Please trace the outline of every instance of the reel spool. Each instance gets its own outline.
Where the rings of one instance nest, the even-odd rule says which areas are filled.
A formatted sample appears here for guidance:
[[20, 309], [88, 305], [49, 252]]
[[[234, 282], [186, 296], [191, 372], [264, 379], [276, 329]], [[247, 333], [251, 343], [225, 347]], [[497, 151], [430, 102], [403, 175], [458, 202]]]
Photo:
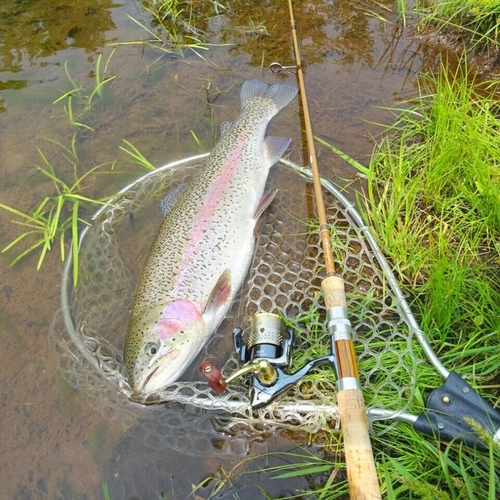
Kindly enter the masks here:
[[240, 362], [245, 363], [262, 359], [266, 359], [278, 366], [289, 366], [291, 359], [291, 350], [293, 342], [293, 334], [294, 330], [291, 328], [286, 329], [284, 323], [278, 315], [269, 313], [258, 313], [250, 321], [250, 333], [247, 345], [243, 340], [243, 331], [240, 327], [233, 332], [235, 349], [239, 356]]

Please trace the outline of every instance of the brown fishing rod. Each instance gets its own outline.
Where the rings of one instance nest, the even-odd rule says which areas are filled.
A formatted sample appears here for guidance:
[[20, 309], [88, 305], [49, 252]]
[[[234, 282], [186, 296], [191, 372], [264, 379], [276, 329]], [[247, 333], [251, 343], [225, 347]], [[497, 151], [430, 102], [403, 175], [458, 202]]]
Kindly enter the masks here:
[[338, 392], [337, 396], [341, 425], [343, 431], [346, 465], [351, 500], [380, 499], [381, 495], [375, 465], [367, 424], [365, 404], [360, 386], [358, 366], [351, 334], [351, 326], [347, 316], [347, 307], [343, 280], [336, 272], [324, 203], [308, 106], [294, 16], [292, 1], [288, 0], [289, 11], [300, 92], [310, 167], [312, 171], [315, 196], [320, 226], [320, 234], [324, 256], [327, 277], [321, 282], [328, 318], [328, 327], [336, 357], [336, 368], [338, 380]]

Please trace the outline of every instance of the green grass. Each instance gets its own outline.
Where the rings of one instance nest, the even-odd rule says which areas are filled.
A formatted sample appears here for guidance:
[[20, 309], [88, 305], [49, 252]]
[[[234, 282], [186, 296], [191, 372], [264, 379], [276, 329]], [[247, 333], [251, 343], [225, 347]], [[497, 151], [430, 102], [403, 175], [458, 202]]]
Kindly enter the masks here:
[[[105, 199], [95, 199], [83, 194], [90, 186], [90, 181], [95, 175], [113, 170], [114, 162], [89, 167], [85, 173], [80, 174], [80, 160], [77, 146], [81, 133], [94, 132], [88, 121], [95, 108], [98, 100], [102, 100], [105, 85], [117, 77], [106, 75], [113, 51], [102, 68], [102, 53], [98, 56], [94, 72], [95, 84], [93, 88], [87, 90], [73, 80], [65, 63], [65, 71], [71, 88], [54, 101], [54, 105], [63, 104], [64, 116], [73, 131], [68, 145], [49, 138], [45, 139], [58, 147], [58, 153], [51, 159], [41, 148], [37, 148], [42, 163], [34, 167], [51, 181], [51, 194], [42, 198], [35, 209], [29, 212], [24, 212], [16, 208], [0, 203], [1, 208], [16, 217], [11, 221], [25, 229], [2, 249], [2, 253], [23, 248], [11, 259], [11, 266], [34, 252], [39, 251], [37, 269], [41, 268], [47, 254], [55, 246], [59, 248], [61, 259], [65, 260], [67, 252], [66, 248], [68, 239], [72, 239], [69, 251], [73, 259], [73, 279], [76, 286], [78, 279], [78, 241], [80, 225], [87, 223], [82, 216], [83, 209], [92, 206], [99, 206], [105, 203]], [[128, 153], [138, 154], [137, 150]]]
[[[498, 382], [500, 371], [500, 177], [499, 108], [494, 96], [498, 84], [477, 85], [465, 71], [452, 72], [443, 67], [436, 79], [423, 78], [419, 100], [399, 115], [399, 120], [379, 144], [371, 161], [365, 209], [365, 217], [379, 238], [381, 246], [412, 298], [412, 307], [440, 358], [449, 370], [454, 369], [475, 386], [495, 405], [500, 386]], [[388, 498], [408, 498], [497, 499], [499, 449], [491, 444], [486, 454], [455, 445], [445, 447], [417, 435], [407, 426], [400, 424], [400, 435], [375, 440], [375, 448], [393, 492]], [[422, 364], [418, 376], [419, 395], [435, 387], [437, 378], [433, 369]], [[414, 411], [424, 403], [423, 396]]]
[[451, 0], [435, 2], [431, 3], [432, 7], [429, 13], [424, 19], [424, 23], [429, 23], [438, 25], [449, 30], [453, 33], [462, 32], [466, 39], [473, 49], [485, 50], [498, 49], [500, 42], [500, 27], [499, 23], [500, 15], [500, 0]]
[[[436, 79], [423, 78], [419, 100], [399, 115], [399, 121], [379, 144], [371, 161], [365, 209], [365, 216], [379, 238], [381, 246], [412, 298], [412, 306], [441, 360], [448, 369], [457, 371], [495, 405], [499, 389], [500, 359], [500, 177], [499, 108], [494, 96], [498, 84], [478, 85], [462, 69], [452, 72], [443, 67]], [[396, 445], [390, 440], [375, 440], [375, 446], [393, 483], [394, 498], [416, 498], [497, 499], [499, 449], [491, 444], [486, 454], [455, 445], [443, 446], [417, 435], [409, 427], [401, 425]], [[436, 387], [435, 371], [422, 365], [418, 377], [419, 394]]]
[[500, 48], [500, 0], [431, 0], [426, 2], [418, 1], [410, 6], [408, 0], [397, 0], [397, 8], [401, 18], [405, 24], [406, 14], [412, 11], [418, 14], [420, 21], [420, 27], [426, 28], [436, 28], [440, 31], [446, 33], [451, 41], [462, 43], [467, 52], [472, 54], [491, 51], [497, 53]]
[[[395, 239], [417, 230], [419, 237], [425, 237], [425, 254], [429, 257], [439, 254], [447, 259], [450, 251], [462, 250], [457, 260], [467, 260], [472, 252], [477, 263], [494, 257], [493, 249], [497, 243], [496, 235], [500, 229], [500, 215], [497, 210], [500, 199], [498, 189], [499, 178], [500, 146], [497, 139], [497, 133], [500, 122], [497, 116], [497, 105], [492, 97], [484, 97], [474, 85], [468, 86], [465, 76], [458, 71], [454, 74], [440, 73], [435, 90], [422, 88], [422, 96], [432, 92], [431, 97], [425, 97], [413, 108], [403, 113], [394, 130], [402, 125], [406, 127], [395, 142], [393, 137], [386, 137], [379, 146], [373, 158], [368, 190], [369, 205], [377, 207], [379, 214], [372, 218], [372, 222], [390, 248], [401, 251], [398, 259], [411, 276], [417, 276], [420, 282], [424, 271], [416, 268], [419, 264], [405, 261], [406, 248]], [[493, 84], [484, 91], [492, 96], [497, 85]], [[425, 261], [426, 257], [422, 256], [417, 262]]]
[[[378, 143], [367, 170], [356, 168], [368, 177], [363, 203], [364, 217], [371, 227], [410, 299], [412, 309], [443, 363], [450, 370], [455, 370], [495, 406], [500, 392], [500, 143], [500, 109], [495, 99], [497, 84], [478, 84], [464, 71], [451, 72], [443, 67], [436, 78], [422, 77], [419, 97], [397, 111], [398, 119]], [[418, 434], [409, 424], [399, 423], [396, 427], [372, 441], [382, 493], [388, 499], [496, 500], [500, 494], [500, 448], [486, 432], [483, 436], [487, 451], [477, 451], [456, 443], [446, 444]], [[290, 475], [308, 475], [344, 467], [338, 453], [332, 458], [324, 457], [274, 469], [271, 473], [282, 479]], [[418, 415], [423, 411], [429, 392], [442, 384], [436, 371], [426, 362], [418, 366], [414, 402], [411, 412]], [[345, 481], [331, 481], [329, 476], [321, 481], [323, 485], [289, 498], [348, 499], [348, 487]], [[322, 322], [309, 310], [298, 319], [302, 323], [310, 323], [314, 334]], [[300, 353], [294, 352], [295, 359], [300, 359]], [[383, 362], [392, 363], [389, 355]], [[415, 352], [424, 357], [417, 346]]]

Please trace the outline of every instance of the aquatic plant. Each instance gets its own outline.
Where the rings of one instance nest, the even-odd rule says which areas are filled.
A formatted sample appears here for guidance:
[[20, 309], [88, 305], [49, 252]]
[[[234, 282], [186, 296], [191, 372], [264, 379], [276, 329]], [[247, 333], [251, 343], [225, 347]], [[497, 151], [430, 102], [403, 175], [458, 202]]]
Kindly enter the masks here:
[[102, 53], [98, 54], [95, 69], [93, 72], [95, 80], [95, 85], [93, 89], [87, 90], [82, 86], [77, 84], [72, 78], [68, 69], [68, 62], [66, 61], [64, 66], [67, 78], [71, 84], [72, 88], [61, 95], [53, 104], [65, 101], [63, 108], [66, 116], [72, 126], [93, 131], [92, 127], [81, 120], [93, 109], [94, 103], [95, 96], [102, 98], [105, 85], [115, 79], [117, 75], [109, 76], [105, 76], [108, 70], [108, 66], [114, 53], [115, 49], [113, 49], [104, 66], [103, 70], [101, 70]]
[[212, 16], [220, 14], [226, 10], [225, 6], [214, 0], [210, 0], [209, 2], [196, 0], [142, 0], [141, 6], [152, 13], [154, 20], [165, 28], [168, 33], [171, 26], [181, 27], [185, 32], [196, 33], [202, 31], [195, 23], [206, 23]]
[[136, 164], [140, 165], [148, 170], [155, 170], [156, 167], [140, 152], [140, 150], [129, 141], [123, 138], [123, 141], [127, 147], [123, 146], [120, 146], [119, 149], [126, 153], [131, 157], [131, 161]]
[[[131, 16], [128, 17], [151, 37], [140, 41], [142, 43], [159, 49], [164, 52], [178, 54], [184, 57], [184, 52], [187, 48], [198, 54], [197, 50], [208, 50], [210, 33], [208, 26], [210, 20], [213, 16], [218, 15], [225, 10], [225, 6], [214, 0], [207, 2], [192, 0], [142, 0], [141, 4], [142, 8], [151, 14], [151, 28]], [[135, 41], [129, 42], [120, 42], [115, 45], [132, 44], [138, 43]]]
[[41, 267], [48, 251], [52, 249], [56, 241], [59, 241], [61, 259], [65, 260], [66, 233], [70, 232], [72, 240], [70, 251], [73, 257], [74, 267], [73, 279], [77, 284], [78, 276], [78, 240], [79, 224], [87, 222], [80, 216], [82, 204], [98, 205], [103, 204], [105, 200], [96, 200], [80, 194], [83, 188], [84, 181], [92, 174], [106, 165], [104, 164], [95, 166], [81, 176], [77, 175], [77, 166], [78, 158], [74, 147], [76, 134], [74, 134], [71, 149], [52, 140], [68, 154], [63, 156], [72, 162], [74, 177], [71, 182], [66, 182], [56, 173], [55, 168], [39, 148], [38, 151], [43, 161], [43, 165], [35, 165], [36, 168], [53, 182], [56, 193], [43, 199], [34, 211], [26, 213], [4, 204], [0, 203], [0, 207], [19, 218], [13, 222], [26, 228], [26, 230], [3, 248], [2, 253], [10, 250], [28, 237], [34, 237], [35, 241], [22, 251], [11, 261], [11, 265], [40, 248], [40, 254], [37, 265], [37, 271]]
[[[97, 97], [102, 98], [104, 86], [117, 76], [105, 76], [113, 53], [112, 51], [101, 71], [102, 53], [98, 56], [94, 72], [95, 86], [88, 90], [76, 83], [71, 77], [66, 62], [65, 71], [72, 88], [55, 100], [54, 105], [63, 102], [64, 113], [73, 131], [69, 145], [50, 139], [45, 139], [59, 148], [58, 168], [39, 147], [37, 150], [42, 161], [41, 165], [35, 165], [36, 169], [52, 181], [54, 193], [43, 198], [35, 209], [28, 213], [0, 203], [0, 207], [18, 218], [11, 221], [25, 228], [24, 232], [15, 238], [2, 249], [2, 253], [11, 250], [19, 244], [31, 239], [30, 243], [13, 258], [10, 265], [13, 265], [36, 250], [40, 250], [37, 266], [39, 270], [48, 252], [59, 242], [60, 258], [65, 261], [67, 236], [68, 232], [72, 239], [70, 250], [73, 258], [73, 278], [76, 285], [78, 278], [78, 234], [80, 225], [87, 223], [81, 215], [83, 206], [104, 204], [105, 199], [94, 199], [82, 194], [88, 186], [87, 181], [105, 167], [113, 171], [114, 162], [100, 164], [92, 167], [83, 174], [79, 174], [79, 159], [77, 149], [78, 136], [83, 131], [93, 131], [92, 127], [83, 120], [94, 109]], [[65, 179], [67, 169], [71, 172], [69, 181]]]

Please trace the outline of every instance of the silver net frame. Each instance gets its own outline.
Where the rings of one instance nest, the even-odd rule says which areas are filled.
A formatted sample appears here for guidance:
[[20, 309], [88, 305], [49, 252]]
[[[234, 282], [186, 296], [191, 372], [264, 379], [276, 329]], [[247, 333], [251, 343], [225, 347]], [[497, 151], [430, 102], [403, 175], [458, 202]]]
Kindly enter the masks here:
[[[198, 455], [217, 453], [232, 455], [246, 453], [252, 441], [261, 441], [275, 432], [285, 430], [313, 435], [326, 428], [336, 430], [339, 424], [334, 375], [331, 368], [321, 368], [303, 379], [266, 407], [256, 410], [250, 406], [248, 382], [244, 379], [231, 384], [224, 394], [214, 394], [203, 380], [180, 380], [154, 396], [155, 405], [145, 406], [129, 401], [130, 389], [124, 375], [122, 353], [117, 341], [102, 332], [118, 330], [118, 338], [135, 290], [134, 279], [120, 255], [123, 238], [120, 224], [129, 227], [133, 215], [160, 192], [172, 189], [187, 179], [208, 154], [173, 162], [143, 176], [123, 189], [94, 215], [92, 226], [83, 231], [80, 238], [80, 281], [77, 287], [72, 286], [72, 260], [68, 257], [61, 282], [61, 310], [55, 314], [50, 337], [60, 370], [67, 381], [93, 399], [94, 405], [110, 417], [141, 429], [145, 440], [155, 447], [167, 446]], [[413, 337], [417, 339], [428, 359], [444, 378], [448, 373], [432, 350], [375, 239], [354, 205], [329, 181], [322, 179], [328, 221], [331, 225], [336, 264], [345, 282], [349, 309], [370, 422], [380, 419], [393, 420], [376, 429], [379, 434], [389, 431], [395, 419], [413, 421], [414, 417], [407, 412], [413, 401], [417, 365], [421, 362], [413, 350]], [[237, 357], [227, 346], [228, 332], [235, 326], [247, 327], [250, 317], [257, 312], [276, 312], [276, 308], [287, 318], [297, 317], [294, 324], [300, 338], [298, 349], [313, 356], [329, 354], [330, 341], [324, 323], [324, 311], [318, 299], [322, 269], [322, 251], [317, 231], [308, 225], [294, 215], [295, 205], [292, 193], [301, 181], [306, 188], [311, 181], [311, 170], [281, 158], [279, 171], [271, 182], [278, 183], [283, 198], [271, 206], [257, 239], [256, 251], [249, 276], [226, 321], [211, 343], [204, 349], [202, 357], [219, 362], [224, 357], [223, 373], [227, 376], [239, 367]], [[300, 316], [312, 308], [319, 309], [321, 319], [304, 331]]]

